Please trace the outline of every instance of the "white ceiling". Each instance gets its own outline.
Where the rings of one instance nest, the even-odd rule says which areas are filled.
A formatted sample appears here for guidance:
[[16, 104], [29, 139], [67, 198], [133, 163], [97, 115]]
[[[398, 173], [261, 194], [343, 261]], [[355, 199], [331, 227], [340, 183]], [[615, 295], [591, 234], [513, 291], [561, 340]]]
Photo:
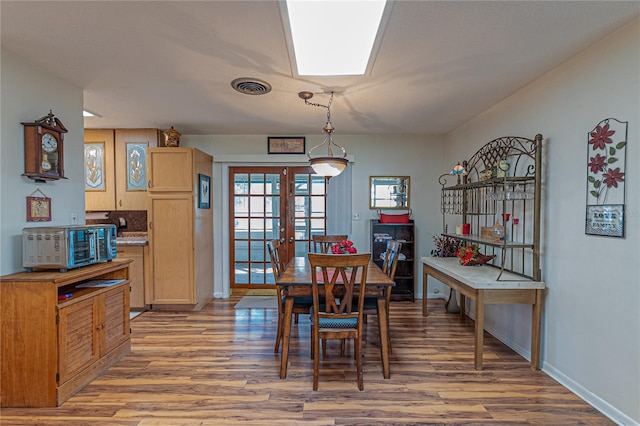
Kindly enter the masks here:
[[[318, 94], [311, 101], [326, 104], [330, 98], [324, 93], [333, 89], [337, 94], [331, 109], [337, 138], [340, 134], [443, 134], [536, 79], [640, 14], [640, 1], [396, 1], [370, 76], [335, 78], [293, 78], [278, 1], [0, 1], [2, 46], [84, 90], [84, 107], [103, 117], [85, 119], [86, 128], [173, 127], [184, 134], [302, 135], [320, 133], [327, 115], [324, 109], [304, 105], [297, 92], [307, 90]], [[231, 80], [240, 77], [258, 78], [272, 84], [272, 92], [259, 96], [242, 95], [231, 88]], [[308, 24], [317, 27], [318, 38], [331, 29], [331, 22], [314, 22], [311, 16]], [[316, 52], [330, 60], [331, 52]]]

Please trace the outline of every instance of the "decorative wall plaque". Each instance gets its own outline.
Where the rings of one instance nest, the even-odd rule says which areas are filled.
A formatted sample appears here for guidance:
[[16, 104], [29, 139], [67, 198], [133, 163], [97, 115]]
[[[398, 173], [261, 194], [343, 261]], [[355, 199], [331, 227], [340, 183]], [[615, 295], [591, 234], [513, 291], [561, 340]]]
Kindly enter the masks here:
[[587, 187], [586, 224], [585, 233], [591, 235], [618, 237], [624, 237], [625, 184], [626, 166], [626, 151], [628, 122], [622, 122], [614, 118], [609, 118], [601, 121], [592, 131], [588, 132], [587, 143], [588, 150], [587, 159]]

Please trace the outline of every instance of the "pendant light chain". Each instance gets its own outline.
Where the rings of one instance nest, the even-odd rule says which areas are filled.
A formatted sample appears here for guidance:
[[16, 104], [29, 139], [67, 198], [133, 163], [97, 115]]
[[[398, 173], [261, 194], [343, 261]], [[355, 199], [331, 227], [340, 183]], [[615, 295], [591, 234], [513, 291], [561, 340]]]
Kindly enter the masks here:
[[[346, 158], [346, 150], [341, 146], [335, 143], [332, 139], [332, 134], [335, 129], [331, 122], [331, 106], [333, 101], [334, 93], [332, 90], [331, 96], [327, 105], [317, 103], [309, 102], [309, 99], [314, 95], [310, 92], [301, 92], [297, 95], [304, 100], [306, 105], [327, 108], [327, 121], [323, 129], [323, 133], [327, 133], [324, 142], [310, 149], [307, 154], [316, 173], [324, 175], [327, 179], [341, 173], [349, 162]], [[327, 157], [312, 157], [312, 152], [325, 145], [327, 146]], [[333, 150], [331, 145], [334, 145], [342, 151], [342, 157], [334, 157]]]

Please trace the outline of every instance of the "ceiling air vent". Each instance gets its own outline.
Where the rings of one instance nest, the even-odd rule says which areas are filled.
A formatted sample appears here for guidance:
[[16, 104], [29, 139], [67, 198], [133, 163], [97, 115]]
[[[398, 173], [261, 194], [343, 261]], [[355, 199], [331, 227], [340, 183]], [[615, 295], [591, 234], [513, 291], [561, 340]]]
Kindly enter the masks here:
[[258, 79], [252, 78], [237, 78], [231, 82], [231, 86], [237, 91], [244, 94], [251, 95], [262, 95], [271, 92], [271, 85], [264, 81]]

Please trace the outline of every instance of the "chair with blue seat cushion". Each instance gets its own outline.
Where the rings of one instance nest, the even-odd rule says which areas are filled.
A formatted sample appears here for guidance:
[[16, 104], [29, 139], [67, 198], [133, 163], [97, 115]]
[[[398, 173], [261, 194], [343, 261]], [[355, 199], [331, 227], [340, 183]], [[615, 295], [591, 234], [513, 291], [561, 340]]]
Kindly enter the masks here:
[[362, 327], [364, 298], [366, 286], [367, 270], [371, 255], [370, 253], [358, 254], [347, 254], [337, 255], [308, 253], [309, 261], [311, 267], [313, 306], [311, 311], [312, 351], [314, 362], [314, 378], [313, 389], [318, 390], [320, 354], [319, 350], [321, 340], [334, 339], [354, 339], [354, 355], [356, 366], [358, 389], [363, 391], [362, 346]]
[[[392, 280], [394, 280], [398, 261], [400, 256], [400, 252], [402, 247], [402, 243], [394, 240], [388, 240], [386, 250], [383, 254], [383, 260], [382, 271]], [[366, 324], [368, 315], [378, 315], [377, 300], [375, 297], [365, 297], [364, 306], [364, 321]], [[389, 312], [391, 293], [392, 287], [388, 287], [385, 289], [386, 293], [386, 300], [387, 324], [389, 324]], [[389, 351], [391, 354], [392, 350], [390, 337], [390, 333], [387, 333], [387, 338]]]
[[[285, 265], [281, 260], [280, 251], [282, 248], [278, 239], [267, 241], [267, 250], [269, 254], [277, 290], [278, 304], [278, 321], [274, 353], [278, 352], [283, 335], [284, 325], [284, 304], [285, 298], [284, 289], [278, 285], [279, 278], [284, 270]], [[297, 324], [298, 314], [308, 314], [312, 305], [312, 297], [294, 297], [293, 314]]]

